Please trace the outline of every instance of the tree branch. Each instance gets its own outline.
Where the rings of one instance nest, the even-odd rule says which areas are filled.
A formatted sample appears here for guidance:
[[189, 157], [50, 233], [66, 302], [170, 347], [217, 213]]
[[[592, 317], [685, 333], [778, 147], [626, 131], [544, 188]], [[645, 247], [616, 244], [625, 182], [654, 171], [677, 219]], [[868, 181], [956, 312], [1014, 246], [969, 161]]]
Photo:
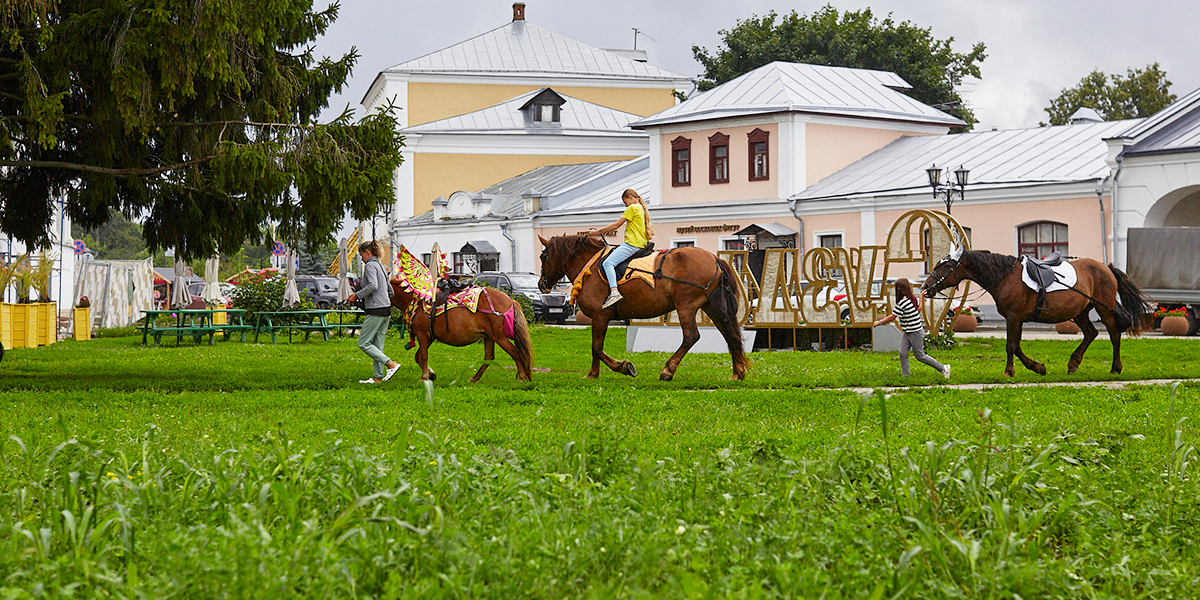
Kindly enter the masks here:
[[152, 175], [186, 167], [205, 162], [216, 157], [212, 155], [161, 167], [141, 169], [115, 169], [75, 163], [56, 161], [21, 161], [0, 159], [0, 166], [8, 167], [49, 168], [56, 168], [88, 172], [121, 177]]

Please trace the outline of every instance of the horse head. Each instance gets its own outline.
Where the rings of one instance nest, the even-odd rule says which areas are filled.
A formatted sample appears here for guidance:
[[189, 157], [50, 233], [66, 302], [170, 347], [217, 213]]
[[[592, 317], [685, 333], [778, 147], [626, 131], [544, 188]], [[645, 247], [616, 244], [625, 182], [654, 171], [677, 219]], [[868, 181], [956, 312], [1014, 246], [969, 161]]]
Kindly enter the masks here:
[[[565, 257], [559, 256], [563, 253], [557, 251], [561, 243], [560, 237], [553, 237], [548, 240], [539, 235], [538, 237], [543, 247], [540, 257], [542, 275], [539, 280], [539, 289], [544, 293], [548, 293], [553, 287], [565, 274], [566, 262]], [[552, 252], [552, 246], [556, 251]]]
[[927, 277], [922, 287], [928, 297], [943, 289], [956, 286], [962, 279], [959, 270], [959, 262], [963, 255], [965, 248], [961, 235], [957, 229], [952, 229], [953, 237], [949, 254], [938, 262]]

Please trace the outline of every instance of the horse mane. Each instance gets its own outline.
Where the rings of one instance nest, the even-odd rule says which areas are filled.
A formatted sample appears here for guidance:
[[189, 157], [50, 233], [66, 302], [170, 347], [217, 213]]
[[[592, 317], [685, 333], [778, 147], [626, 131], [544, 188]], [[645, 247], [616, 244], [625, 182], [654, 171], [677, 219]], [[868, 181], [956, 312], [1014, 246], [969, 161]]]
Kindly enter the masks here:
[[583, 251], [594, 252], [598, 251], [605, 246], [603, 239], [594, 235], [569, 235], [555, 238], [559, 243], [549, 245], [549, 258], [557, 264], [565, 265], [572, 257]]
[[1019, 259], [1013, 256], [993, 253], [987, 250], [970, 250], [963, 253], [960, 263], [969, 267], [975, 275], [977, 283], [987, 289], [999, 284], [1002, 279], [1007, 276]]

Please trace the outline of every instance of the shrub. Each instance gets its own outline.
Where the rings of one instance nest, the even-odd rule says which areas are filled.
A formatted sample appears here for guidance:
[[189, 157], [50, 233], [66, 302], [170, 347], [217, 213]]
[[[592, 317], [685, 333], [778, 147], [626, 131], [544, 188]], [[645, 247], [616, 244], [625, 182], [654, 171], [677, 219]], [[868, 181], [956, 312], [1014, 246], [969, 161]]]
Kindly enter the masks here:
[[[238, 286], [232, 293], [232, 307], [247, 310], [245, 317], [249, 321], [256, 318], [257, 313], [281, 310], [283, 306], [284, 291], [286, 287], [286, 279], [280, 275], [272, 275], [256, 281], [247, 281]], [[312, 302], [302, 294], [300, 304], [293, 310], [311, 310], [316, 308]]]

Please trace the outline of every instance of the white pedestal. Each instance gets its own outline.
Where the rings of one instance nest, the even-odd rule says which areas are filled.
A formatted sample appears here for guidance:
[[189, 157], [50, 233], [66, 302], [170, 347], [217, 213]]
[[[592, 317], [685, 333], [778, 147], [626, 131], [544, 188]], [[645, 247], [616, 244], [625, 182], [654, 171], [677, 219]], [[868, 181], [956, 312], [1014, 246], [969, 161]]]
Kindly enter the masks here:
[[[683, 331], [679, 326], [628, 326], [626, 337], [626, 352], [640, 352], [649, 351], [674, 353], [682, 343]], [[724, 338], [715, 327], [699, 327], [701, 336], [699, 341], [690, 349], [688, 353], [728, 353], [728, 349]], [[748, 353], [752, 351], [757, 332], [743, 328], [743, 350]]]

